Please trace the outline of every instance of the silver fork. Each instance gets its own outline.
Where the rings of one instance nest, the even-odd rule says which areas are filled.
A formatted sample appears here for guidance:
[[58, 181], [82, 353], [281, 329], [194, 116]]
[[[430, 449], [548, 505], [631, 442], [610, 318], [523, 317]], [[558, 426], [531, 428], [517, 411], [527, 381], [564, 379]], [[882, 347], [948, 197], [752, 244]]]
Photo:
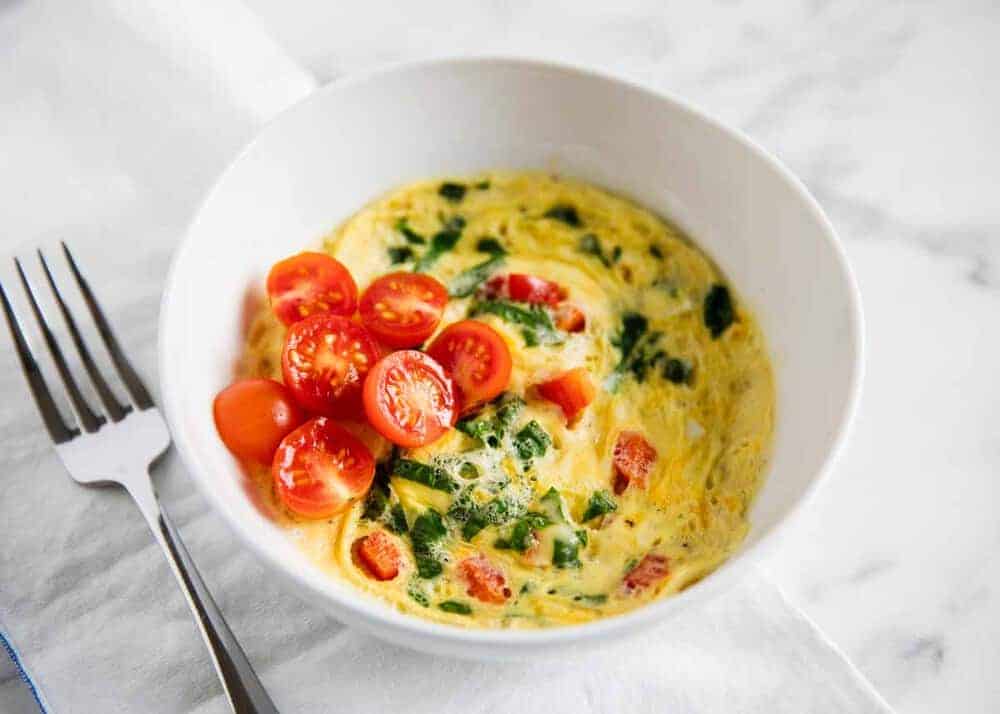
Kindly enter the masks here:
[[121, 404], [94, 361], [75, 320], [58, 287], [41, 250], [37, 252], [46, 279], [82, 363], [101, 404], [95, 409], [88, 403], [69, 368], [62, 351], [36, 299], [36, 293], [17, 258], [14, 262], [28, 301], [66, 393], [76, 422], [67, 424], [58, 409], [1, 283], [0, 299], [28, 384], [56, 451], [72, 478], [80, 484], [118, 484], [132, 496], [164, 553], [195, 617], [233, 710], [239, 713], [278, 713], [206, 587], [169, 516], [158, 501], [149, 472], [150, 465], [165, 452], [170, 443], [169, 433], [147, 390], [118, 343], [94, 295], [67, 246], [62, 244], [63, 253], [121, 382], [132, 402]]

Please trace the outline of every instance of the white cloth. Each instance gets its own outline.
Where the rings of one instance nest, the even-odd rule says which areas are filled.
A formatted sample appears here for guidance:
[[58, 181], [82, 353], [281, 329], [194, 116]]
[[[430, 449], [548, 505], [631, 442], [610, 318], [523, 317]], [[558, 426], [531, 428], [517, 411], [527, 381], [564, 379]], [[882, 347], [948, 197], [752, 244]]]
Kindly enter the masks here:
[[[142, 372], [155, 384], [155, 312], [169, 254], [211, 178], [264, 119], [313, 89], [313, 80], [290, 61], [249, 12], [235, 0], [173, 2], [77, 0], [73, 3], [9, 4], [0, 10], [0, 96], [3, 216], [2, 251], [27, 256], [28, 247], [63, 238], [73, 245]], [[352, 631], [289, 595], [243, 550], [191, 486], [175, 458], [169, 457], [158, 475], [159, 488], [215, 596], [279, 707], [286, 712], [545, 712], [885, 712], [889, 709], [849, 663], [759, 572], [713, 603], [632, 639], [586, 654], [568, 653], [560, 662], [497, 665], [454, 661], [405, 651]], [[53, 712], [224, 712], [228, 707], [180, 593], [137, 512], [121, 491], [81, 488], [69, 480], [51, 450], [25, 389], [9, 340], [0, 337], [0, 480], [0, 622]], [[34, 704], [15, 668], [0, 666], [0, 712], [27, 711]]]

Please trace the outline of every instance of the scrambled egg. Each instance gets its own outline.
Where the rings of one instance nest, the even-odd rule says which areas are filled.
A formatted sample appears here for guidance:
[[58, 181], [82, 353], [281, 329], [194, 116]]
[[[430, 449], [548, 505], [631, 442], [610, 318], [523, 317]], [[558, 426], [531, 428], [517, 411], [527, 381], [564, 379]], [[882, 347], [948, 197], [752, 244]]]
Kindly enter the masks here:
[[[506, 338], [514, 366], [507, 394], [524, 400], [513, 423], [492, 446], [457, 429], [433, 444], [402, 455], [450, 474], [453, 490], [440, 490], [390, 473], [370, 495], [341, 516], [316, 522], [297, 518], [280, 507], [266, 469], [254, 474], [264, 505], [320, 567], [405, 612], [458, 626], [533, 627], [578, 623], [631, 610], [655, 598], [680, 591], [710, 573], [733, 552], [748, 531], [746, 514], [765, 469], [774, 424], [774, 384], [763, 337], [752, 315], [727, 286], [721, 319], [710, 293], [727, 283], [712, 262], [675, 228], [642, 208], [584, 183], [540, 173], [488, 173], [454, 182], [426, 181], [402, 187], [361, 210], [325, 238], [325, 249], [351, 269], [360, 289], [388, 270], [411, 269], [446, 225], [459, 230], [462, 237], [425, 270], [447, 286], [489, 257], [490, 245], [507, 251], [497, 271], [537, 275], [560, 284], [587, 318], [582, 333], [526, 336], [525, 326], [493, 313], [476, 314]], [[568, 426], [559, 408], [539, 397], [533, 386], [560, 371], [584, 365], [599, 391], [578, 422]], [[279, 379], [284, 328], [264, 305], [251, 322], [241, 373]], [[615, 495], [612, 450], [621, 430], [639, 431], [659, 452], [645, 489], [633, 485]], [[377, 527], [392, 530], [405, 560], [397, 578], [376, 582], [352, 559], [352, 543]], [[461, 559], [481, 552], [504, 573], [511, 595], [503, 604], [486, 604], [471, 597], [456, 568]], [[667, 558], [669, 574], [646, 587], [630, 590], [622, 585], [626, 574], [649, 552]], [[520, 455], [517, 434], [533, 419], [549, 438], [543, 455]], [[548, 526], [537, 529], [531, 548], [517, 549], [514, 528], [529, 513], [548, 514]], [[450, 301], [439, 329], [469, 315], [480, 298], [474, 294]], [[382, 461], [391, 457], [391, 446], [364, 424], [349, 425]], [[595, 492], [615, 508], [583, 521]], [[441, 574], [421, 578], [420, 556], [439, 563]], [[571, 546], [559, 564], [552, 562], [556, 540]], [[477, 530], [465, 525], [478, 512], [488, 523]], [[416, 527], [421, 516], [433, 512], [442, 518]], [[446, 534], [425, 533], [440, 522]], [[480, 417], [496, 420], [495, 406]]]

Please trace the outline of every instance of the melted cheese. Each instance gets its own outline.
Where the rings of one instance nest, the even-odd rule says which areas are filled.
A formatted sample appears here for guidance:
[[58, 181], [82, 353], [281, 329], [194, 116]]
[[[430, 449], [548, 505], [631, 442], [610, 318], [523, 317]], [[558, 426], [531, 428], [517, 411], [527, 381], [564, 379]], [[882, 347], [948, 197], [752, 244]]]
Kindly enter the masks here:
[[[447, 218], [459, 213], [467, 221], [458, 244], [427, 271], [445, 283], [486, 257], [475, 249], [480, 237], [497, 237], [510, 252], [502, 271], [538, 275], [561, 284], [587, 317], [586, 330], [554, 345], [526, 346], [520, 328], [492, 315], [480, 316], [506, 339], [514, 362], [509, 392], [523, 396], [527, 403], [517, 424], [535, 419], [552, 438], [552, 446], [525, 474], [510, 451], [509, 434], [501, 448], [488, 450], [457, 430], [406, 457], [447, 467], [469, 461], [481, 473], [471, 499], [482, 504], [501, 488], [513, 502], [536, 511], [538, 498], [553, 486], [561, 493], [569, 521], [540, 530], [538, 546], [523, 554], [494, 547], [503, 527], [486, 527], [467, 543], [446, 516], [451, 531], [437, 551], [445, 572], [432, 580], [418, 578], [407, 536], [396, 537], [405, 562], [393, 581], [375, 582], [350, 557], [353, 541], [381, 525], [362, 519], [363, 503], [329, 521], [307, 522], [288, 513], [276, 501], [267, 471], [253, 474], [267, 508], [321, 568], [408, 613], [460, 626], [531, 627], [576, 623], [629, 610], [658, 597], [679, 591], [711, 572], [734, 551], [747, 532], [746, 515], [766, 462], [774, 421], [774, 382], [762, 335], [748, 309], [735, 298], [736, 321], [716, 340], [703, 323], [702, 304], [711, 285], [725, 282], [710, 260], [669, 224], [628, 201], [582, 183], [538, 173], [490, 173], [468, 179], [466, 196], [455, 204], [438, 195], [439, 180], [407, 185], [370, 204], [326, 237], [325, 249], [349, 267], [362, 291], [374, 277], [405, 266], [391, 266], [388, 247], [406, 245], [396, 226], [403, 217], [417, 234], [432, 236]], [[641, 383], [626, 376], [613, 394], [603, 388], [576, 424], [567, 427], [558, 408], [538, 397], [532, 386], [563, 370], [583, 365], [599, 385], [611, 374], [621, 355], [612, 341], [624, 311], [641, 311], [649, 320], [649, 329], [663, 332], [657, 347], [694, 365], [693, 382], [679, 385], [653, 374]], [[580, 519], [592, 492], [613, 489], [612, 449], [619, 431], [639, 430], [659, 452], [646, 489], [631, 487], [616, 497], [617, 511], [581, 525]], [[251, 322], [241, 373], [280, 379], [280, 358], [284, 329], [265, 305]], [[454, 565], [479, 552], [502, 570], [514, 595], [503, 605], [483, 604], [470, 597]], [[395, 477], [391, 486], [410, 523], [430, 507], [445, 515], [456, 496]], [[629, 567], [651, 551], [669, 558], [669, 577], [639, 592], [626, 593], [621, 582]], [[580, 568], [555, 568], [550, 557], [555, 539], [572, 541], [577, 530], [586, 530], [588, 544], [579, 548]], [[607, 255], [618, 245], [621, 257], [610, 266], [578, 248], [584, 233], [597, 235]], [[578, 228], [543, 215], [552, 205], [574, 205], [583, 225]], [[383, 459], [390, 447], [366, 425], [348, 424]], [[472, 297], [450, 301], [441, 327], [466, 317]], [[436, 605], [448, 599], [470, 604], [471, 616], [442, 611]]]

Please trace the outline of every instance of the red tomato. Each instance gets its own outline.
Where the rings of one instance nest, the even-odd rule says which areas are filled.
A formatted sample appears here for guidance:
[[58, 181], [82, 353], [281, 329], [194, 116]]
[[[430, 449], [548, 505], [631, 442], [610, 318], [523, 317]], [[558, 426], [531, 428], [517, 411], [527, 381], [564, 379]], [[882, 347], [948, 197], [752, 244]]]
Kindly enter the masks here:
[[488, 280], [484, 287], [484, 293], [491, 297], [502, 297], [517, 301], [554, 306], [566, 297], [566, 292], [562, 287], [555, 283], [539, 277], [525, 274], [512, 273], [504, 275], [498, 275]]
[[427, 353], [440, 363], [455, 382], [460, 412], [466, 413], [493, 399], [506, 389], [510, 379], [512, 365], [510, 352], [504, 339], [494, 330], [484, 323], [474, 320], [465, 320], [453, 324], [444, 329], [428, 348]]
[[380, 581], [392, 580], [398, 575], [401, 557], [399, 549], [393, 539], [382, 530], [377, 530], [355, 542], [355, 553], [369, 575], [373, 578]]
[[667, 558], [661, 555], [647, 554], [640, 562], [627, 573], [623, 582], [624, 589], [630, 593], [647, 587], [663, 579], [669, 575], [669, 562]]
[[564, 302], [558, 305], [555, 310], [554, 319], [556, 327], [561, 330], [567, 332], [574, 333], [584, 331], [586, 324], [586, 319], [585, 315], [579, 308], [572, 304]]
[[305, 420], [306, 416], [294, 399], [291, 393], [284, 385], [269, 379], [247, 379], [233, 383], [217, 395], [213, 405], [214, 420], [221, 439], [230, 451], [241, 459], [270, 464], [281, 439]]
[[538, 385], [539, 393], [546, 399], [560, 406], [568, 422], [572, 421], [578, 414], [592, 402], [596, 394], [596, 390], [585, 368], [579, 367], [565, 372], [546, 382]]
[[457, 416], [454, 385], [440, 364], [424, 353], [413, 350], [404, 350], [390, 354], [379, 361], [369, 373], [364, 384], [364, 408], [369, 422], [383, 436], [399, 446], [413, 448], [425, 445], [438, 439], [453, 425]]
[[425, 274], [402, 272], [396, 272], [385, 275], [373, 281], [360, 297], [360, 314], [363, 324], [386, 345], [396, 348], [405, 348], [418, 346], [431, 335], [440, 320], [448, 300], [448, 292], [440, 282]]
[[279, 445], [272, 464], [272, 473], [277, 493], [285, 505], [295, 513], [308, 518], [327, 518], [344, 510], [367, 492], [374, 478], [375, 463], [372, 454], [362, 442], [342, 427], [325, 417], [318, 417], [307, 422], [286, 436]]
[[278, 262], [272, 267], [267, 279], [267, 289], [272, 307], [277, 317], [287, 326], [311, 315], [325, 313], [347, 316], [354, 314], [357, 303], [357, 287], [350, 273], [344, 265], [325, 253], [304, 252]]
[[631, 483], [640, 488], [646, 488], [647, 479], [657, 458], [657, 451], [645, 438], [642, 434], [636, 431], [623, 431], [618, 435], [613, 452], [613, 461], [616, 477], [614, 484], [615, 494], [621, 494]]
[[466, 580], [468, 594], [483, 602], [501, 604], [511, 595], [511, 591], [506, 585], [506, 580], [502, 572], [481, 554], [462, 560], [458, 567], [462, 577]]
[[361, 392], [365, 377], [379, 357], [379, 348], [373, 337], [364, 328], [345, 317], [321, 313], [297, 322], [288, 329], [282, 356], [283, 379], [300, 404], [311, 411], [329, 416], [358, 419], [361, 415]]

